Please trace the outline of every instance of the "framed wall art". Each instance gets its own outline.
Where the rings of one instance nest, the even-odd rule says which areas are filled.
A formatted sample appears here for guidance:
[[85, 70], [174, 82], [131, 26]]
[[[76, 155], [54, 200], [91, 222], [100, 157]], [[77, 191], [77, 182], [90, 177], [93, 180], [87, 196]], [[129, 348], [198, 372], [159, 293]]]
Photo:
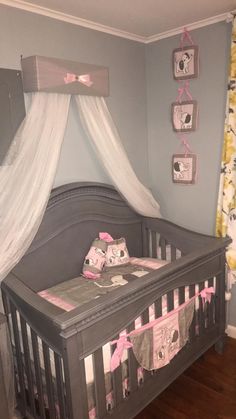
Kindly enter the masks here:
[[194, 154], [174, 154], [172, 157], [172, 179], [174, 183], [185, 184], [193, 184], [195, 183], [196, 173], [196, 155]]
[[173, 73], [174, 79], [179, 80], [189, 79], [198, 77], [199, 71], [199, 53], [198, 46], [194, 45], [182, 47], [173, 50], [173, 55], [172, 59], [173, 63]]
[[176, 102], [172, 103], [171, 108], [171, 116], [172, 120], [173, 130], [177, 132], [188, 132], [195, 131], [196, 129], [197, 124], [198, 108], [197, 101], [193, 100], [189, 100], [191, 101]]

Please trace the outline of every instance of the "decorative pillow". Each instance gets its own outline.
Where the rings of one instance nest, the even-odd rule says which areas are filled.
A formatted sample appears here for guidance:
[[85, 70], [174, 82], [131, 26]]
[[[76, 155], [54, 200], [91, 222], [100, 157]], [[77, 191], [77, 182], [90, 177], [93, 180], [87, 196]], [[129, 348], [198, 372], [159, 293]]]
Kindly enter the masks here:
[[102, 270], [106, 260], [106, 258], [107, 242], [98, 238], [96, 238], [93, 242], [89, 251], [85, 258], [83, 268], [83, 276], [90, 279], [96, 279], [100, 277], [100, 273]]
[[114, 266], [116, 266], [125, 264], [129, 262], [129, 254], [127, 249], [126, 242], [124, 238], [121, 238], [107, 243], [106, 261], [105, 265], [109, 267]]

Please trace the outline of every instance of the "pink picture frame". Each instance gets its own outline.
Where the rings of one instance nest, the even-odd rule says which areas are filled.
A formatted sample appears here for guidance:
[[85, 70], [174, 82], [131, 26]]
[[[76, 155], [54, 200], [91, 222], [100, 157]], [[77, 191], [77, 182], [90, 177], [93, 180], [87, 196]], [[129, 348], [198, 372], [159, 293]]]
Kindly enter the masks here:
[[195, 154], [174, 154], [172, 157], [172, 179], [173, 183], [184, 184], [194, 184], [196, 179], [196, 175], [197, 159]]
[[173, 71], [173, 75], [174, 79], [179, 80], [190, 79], [198, 77], [199, 73], [199, 50], [198, 46], [194, 45], [182, 47], [173, 50], [172, 61]]
[[195, 131], [197, 127], [198, 111], [198, 105], [196, 100], [188, 100], [190, 101], [176, 102], [172, 103], [171, 108], [171, 115], [173, 130], [177, 132], [188, 132]]

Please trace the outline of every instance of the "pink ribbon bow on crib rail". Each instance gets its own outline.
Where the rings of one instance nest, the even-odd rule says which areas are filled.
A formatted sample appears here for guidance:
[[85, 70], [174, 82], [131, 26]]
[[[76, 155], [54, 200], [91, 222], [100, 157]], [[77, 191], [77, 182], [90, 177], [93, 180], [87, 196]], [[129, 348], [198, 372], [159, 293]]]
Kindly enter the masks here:
[[113, 372], [120, 364], [124, 350], [133, 347], [133, 345], [132, 343], [128, 341], [126, 336], [122, 336], [117, 340], [115, 340], [110, 343], [112, 344], [116, 344], [117, 346], [112, 356], [111, 361], [111, 372]]
[[64, 76], [64, 82], [67, 84], [71, 83], [76, 82], [76, 81], [85, 85], [88, 87], [90, 87], [94, 84], [93, 83], [89, 74], [79, 75], [74, 74], [70, 73], [68, 73], [67, 73], [65, 78]]
[[212, 287], [207, 288], [203, 289], [200, 293], [200, 295], [202, 299], [204, 304], [205, 304], [206, 301], [210, 303], [211, 301], [212, 294], [216, 293], [215, 292], [214, 288]]

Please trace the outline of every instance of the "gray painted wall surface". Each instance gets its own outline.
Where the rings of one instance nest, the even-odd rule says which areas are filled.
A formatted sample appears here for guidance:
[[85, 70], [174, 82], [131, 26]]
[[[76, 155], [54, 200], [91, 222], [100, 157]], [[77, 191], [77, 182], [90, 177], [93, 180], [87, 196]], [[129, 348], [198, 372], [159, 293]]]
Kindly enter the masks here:
[[[225, 107], [229, 52], [231, 33], [231, 25], [224, 22], [192, 31], [193, 38], [200, 51], [200, 76], [190, 82], [190, 90], [194, 99], [198, 100], [199, 108], [199, 121], [197, 130], [188, 136], [192, 151], [197, 154], [198, 162], [197, 181], [195, 185], [184, 186], [172, 183], [171, 172], [171, 164], [172, 154], [181, 152], [180, 141], [172, 129], [170, 113], [170, 105], [177, 97], [178, 82], [173, 79], [172, 72], [172, 50], [179, 47], [179, 36], [165, 39], [147, 46], [146, 53], [147, 101], [149, 169], [152, 190], [160, 202], [163, 216], [168, 219], [185, 227], [207, 234], [215, 234], [215, 221], [219, 182], [219, 175], [223, 137]], [[229, 305], [228, 316], [229, 324], [236, 326], [236, 287], [233, 286], [232, 299]]]
[[[16, 69], [20, 69], [20, 56], [40, 55], [49, 56], [100, 65], [109, 66], [110, 90], [110, 97], [106, 100], [121, 136], [122, 141], [135, 170], [142, 181], [148, 185], [146, 106], [145, 63], [145, 45], [73, 25], [31, 13], [0, 5], [0, 67]], [[95, 180], [110, 183], [101, 165], [96, 159], [95, 155], [80, 125], [75, 107], [72, 103], [70, 111], [67, 130], [63, 146], [55, 183], [57, 185], [79, 180]]]
[[163, 216], [174, 222], [201, 232], [210, 234], [214, 234], [216, 205], [218, 193], [219, 171], [222, 145], [227, 77], [228, 49], [231, 27], [225, 22], [192, 31], [192, 36], [200, 51], [200, 73], [198, 78], [190, 81], [190, 88], [193, 98], [197, 100], [199, 105], [199, 121], [197, 130], [188, 135], [191, 148], [198, 156], [198, 171], [196, 184], [186, 186], [172, 183], [171, 172], [171, 160], [174, 153], [181, 152], [180, 141], [172, 129], [170, 111], [171, 103], [175, 101], [177, 97], [178, 82], [173, 79], [172, 70], [172, 50], [179, 47], [179, 36], [165, 39], [147, 46], [146, 54], [148, 132], [149, 167], [151, 179], [151, 186], [161, 205]]

